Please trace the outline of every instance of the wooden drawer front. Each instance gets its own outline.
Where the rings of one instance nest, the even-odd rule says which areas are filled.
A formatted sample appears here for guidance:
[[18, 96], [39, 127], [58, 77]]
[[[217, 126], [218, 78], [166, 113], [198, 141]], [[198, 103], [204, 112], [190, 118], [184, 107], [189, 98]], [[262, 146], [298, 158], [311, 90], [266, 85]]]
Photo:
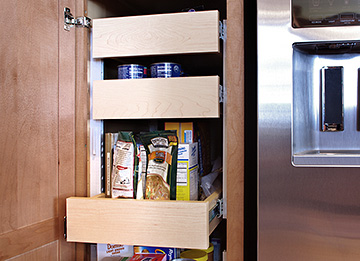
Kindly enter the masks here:
[[94, 197], [92, 198], [82, 198], [72, 197], [67, 199], [67, 241], [72, 242], [103, 243], [109, 243], [131, 245], [142, 245], [185, 248], [199, 248], [204, 249], [208, 248], [209, 242], [209, 236], [220, 220], [215, 218], [216, 225], [211, 224], [209, 229], [209, 212], [216, 204], [219, 197], [219, 193], [214, 193], [206, 201], [159, 201], [124, 199], [115, 199]]
[[118, 57], [148, 55], [191, 53], [219, 52], [219, 11], [205, 11], [203, 12], [189, 12], [169, 14], [151, 15], [127, 17], [95, 19], [93, 21], [93, 58]]
[[206, 77], [193, 77], [161, 78], [131, 79], [94, 81], [93, 88], [93, 119], [134, 119], [157, 118], [212, 118], [219, 117], [219, 76], [208, 76]]

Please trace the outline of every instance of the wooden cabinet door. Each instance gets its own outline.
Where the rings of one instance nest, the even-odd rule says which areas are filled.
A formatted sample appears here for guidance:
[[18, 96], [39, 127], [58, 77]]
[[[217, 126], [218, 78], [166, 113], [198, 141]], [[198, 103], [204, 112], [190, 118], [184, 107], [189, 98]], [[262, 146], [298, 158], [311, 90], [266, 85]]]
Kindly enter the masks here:
[[0, 260], [11, 258], [18, 260], [75, 260], [75, 245], [66, 243], [63, 237], [63, 218], [65, 214], [65, 198], [75, 194], [75, 69], [75, 31], [67, 32], [63, 29], [63, 12], [65, 5], [74, 9], [74, 1], [40, 0], [30, 1], [2, 1], [0, 11], [1, 34], [0, 47], [0, 152]]

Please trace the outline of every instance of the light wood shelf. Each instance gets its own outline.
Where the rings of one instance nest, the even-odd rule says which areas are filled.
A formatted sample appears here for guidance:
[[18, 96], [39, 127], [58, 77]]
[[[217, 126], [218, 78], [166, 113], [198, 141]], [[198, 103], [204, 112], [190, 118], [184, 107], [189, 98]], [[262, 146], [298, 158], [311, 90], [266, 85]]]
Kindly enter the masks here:
[[129, 245], [146, 245], [167, 247], [188, 248], [197, 248], [204, 249], [208, 248], [209, 242], [209, 236], [219, 223], [222, 220], [216, 217], [209, 223], [209, 213], [216, 205], [221, 194], [219, 190], [210, 196], [204, 201], [148, 200], [124, 199], [116, 199], [106, 198], [102, 195], [90, 198], [72, 197], [67, 199], [67, 242], [74, 242], [101, 243], [115, 243]]
[[199, 53], [220, 52], [219, 35], [219, 11], [204, 11], [202, 12], [190, 12], [150, 15], [95, 19], [93, 21], [93, 58], [120, 57], [147, 55]]
[[161, 118], [217, 118], [220, 116], [219, 95], [219, 76], [207, 76], [205, 77], [187, 77], [165, 78], [127, 79], [94, 81], [93, 92], [93, 119], [138, 119]]

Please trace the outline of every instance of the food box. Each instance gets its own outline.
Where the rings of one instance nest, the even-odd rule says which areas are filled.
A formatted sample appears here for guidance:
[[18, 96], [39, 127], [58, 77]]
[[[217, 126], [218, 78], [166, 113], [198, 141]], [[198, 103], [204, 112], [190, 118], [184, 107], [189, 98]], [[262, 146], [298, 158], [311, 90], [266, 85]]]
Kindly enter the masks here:
[[176, 200], [198, 200], [199, 173], [198, 156], [198, 144], [196, 141], [195, 143], [185, 144], [179, 144], [178, 147], [177, 177], [177, 191]]
[[165, 122], [165, 130], [175, 130], [177, 131], [178, 141], [180, 143], [193, 143], [194, 141], [194, 126], [193, 122]]
[[143, 254], [135, 254], [132, 258], [128, 259], [125, 260], [129, 261], [166, 261], [166, 254], [147, 254], [141, 253]]
[[166, 254], [167, 258], [168, 261], [176, 258], [179, 256], [178, 253], [178, 249], [176, 248], [157, 247], [144, 246], [134, 246], [134, 252], [135, 254], [146, 253], [165, 254]]
[[134, 255], [134, 251], [133, 246], [128, 245], [114, 244], [97, 244], [97, 260], [100, 261], [104, 260], [108, 261], [113, 260], [119, 260], [119, 257], [131, 257]]

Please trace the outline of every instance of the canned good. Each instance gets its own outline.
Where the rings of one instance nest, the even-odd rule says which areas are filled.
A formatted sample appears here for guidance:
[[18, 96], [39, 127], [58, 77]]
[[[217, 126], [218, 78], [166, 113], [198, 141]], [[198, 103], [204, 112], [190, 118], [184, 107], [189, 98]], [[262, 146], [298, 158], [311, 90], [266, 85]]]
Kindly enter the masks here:
[[181, 75], [181, 65], [176, 63], [166, 62], [160, 62], [162, 63], [157, 63], [151, 64], [150, 69], [152, 78], [161, 78], [180, 77]]
[[135, 79], [147, 77], [146, 76], [144, 72], [145, 72], [145, 67], [141, 65], [137, 64], [126, 64], [124, 65], [119, 65], [118, 68], [118, 79]]
[[201, 249], [206, 252], [208, 256], [208, 261], [213, 261], [214, 259], [214, 246], [211, 242], [209, 245], [209, 248], [207, 249]]
[[208, 256], [206, 252], [202, 250], [187, 250], [183, 252], [180, 255], [181, 258], [187, 258], [194, 259], [196, 261], [206, 261], [208, 260]]

